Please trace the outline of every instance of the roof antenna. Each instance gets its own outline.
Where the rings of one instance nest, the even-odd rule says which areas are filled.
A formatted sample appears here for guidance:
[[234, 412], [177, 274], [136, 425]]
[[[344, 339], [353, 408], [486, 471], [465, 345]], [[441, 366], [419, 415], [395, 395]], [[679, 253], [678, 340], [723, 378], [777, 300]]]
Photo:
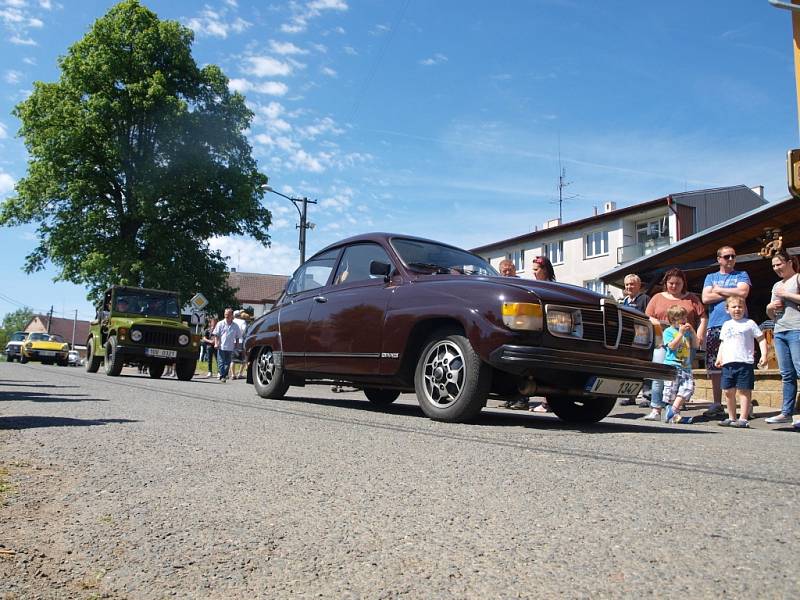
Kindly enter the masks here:
[[559, 132], [558, 141], [558, 159], [559, 167], [558, 190], [559, 195], [558, 199], [559, 209], [559, 222], [563, 223], [563, 201], [578, 198], [578, 194], [564, 197], [564, 189], [573, 182], [566, 182], [566, 169], [562, 166], [560, 148], [560, 134]]

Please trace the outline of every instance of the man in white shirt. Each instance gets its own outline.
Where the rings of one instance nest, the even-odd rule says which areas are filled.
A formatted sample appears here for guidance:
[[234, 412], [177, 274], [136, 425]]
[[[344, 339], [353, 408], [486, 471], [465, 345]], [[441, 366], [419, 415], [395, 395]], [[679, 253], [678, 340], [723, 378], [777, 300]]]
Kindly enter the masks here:
[[242, 335], [240, 328], [233, 320], [233, 310], [227, 307], [224, 312], [224, 319], [217, 324], [212, 334], [218, 339], [218, 364], [221, 382], [227, 381], [232, 356], [236, 346], [236, 342]]
[[244, 317], [248, 314], [245, 310], [234, 311], [233, 316], [233, 321], [240, 329], [240, 336], [237, 340], [235, 351], [233, 356], [232, 379], [238, 379], [243, 377], [243, 373], [246, 369], [246, 362], [244, 356], [244, 334], [247, 328], [247, 322]]

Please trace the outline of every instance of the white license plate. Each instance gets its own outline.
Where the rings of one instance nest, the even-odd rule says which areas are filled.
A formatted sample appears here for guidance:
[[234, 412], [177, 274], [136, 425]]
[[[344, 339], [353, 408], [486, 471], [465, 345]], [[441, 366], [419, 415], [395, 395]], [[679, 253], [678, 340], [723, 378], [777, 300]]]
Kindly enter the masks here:
[[40, 356], [48, 356], [48, 357], [57, 355], [55, 351], [42, 350], [38, 352]]
[[177, 355], [177, 351], [173, 350], [168, 350], [153, 348], [145, 348], [145, 354], [149, 356], [157, 357], [170, 358], [175, 358]]
[[585, 388], [587, 392], [595, 394], [618, 396], [635, 396], [641, 391], [643, 382], [596, 377], [592, 377], [587, 383]]

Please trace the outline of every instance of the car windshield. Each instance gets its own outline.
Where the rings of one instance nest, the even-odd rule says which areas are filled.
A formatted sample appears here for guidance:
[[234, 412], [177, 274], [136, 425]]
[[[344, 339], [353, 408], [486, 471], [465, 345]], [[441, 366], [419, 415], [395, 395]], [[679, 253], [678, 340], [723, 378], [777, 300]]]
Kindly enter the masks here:
[[30, 336], [29, 341], [35, 342], [36, 341], [50, 341], [51, 336], [49, 334], [45, 333], [31, 333]]
[[26, 333], [22, 332], [18, 332], [13, 334], [10, 341], [23, 341], [27, 335]]
[[392, 244], [397, 253], [406, 265], [412, 269], [426, 272], [443, 273], [459, 273], [469, 275], [497, 276], [498, 272], [485, 260], [475, 255], [460, 249], [431, 242], [398, 238], [393, 238]]
[[142, 292], [128, 291], [114, 295], [114, 313], [139, 314], [151, 316], [180, 317], [179, 309], [177, 297], [173, 295]]

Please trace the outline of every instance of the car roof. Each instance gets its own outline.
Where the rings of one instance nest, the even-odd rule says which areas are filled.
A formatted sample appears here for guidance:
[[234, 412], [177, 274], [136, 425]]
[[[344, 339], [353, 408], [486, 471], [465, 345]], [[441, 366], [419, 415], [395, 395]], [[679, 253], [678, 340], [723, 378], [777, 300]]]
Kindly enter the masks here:
[[398, 238], [431, 243], [448, 247], [472, 254], [468, 250], [440, 241], [412, 235], [404, 234], [381, 232], [372, 232], [349, 237], [329, 245], [314, 254], [314, 256], [335, 248], [359, 242], [372, 242], [379, 243], [384, 242], [388, 243], [389, 239]]
[[134, 292], [132, 293], [140, 292], [160, 294], [170, 294], [177, 295], [176, 291], [165, 290], [128, 286], [114, 285], [106, 291], [109, 292]]

